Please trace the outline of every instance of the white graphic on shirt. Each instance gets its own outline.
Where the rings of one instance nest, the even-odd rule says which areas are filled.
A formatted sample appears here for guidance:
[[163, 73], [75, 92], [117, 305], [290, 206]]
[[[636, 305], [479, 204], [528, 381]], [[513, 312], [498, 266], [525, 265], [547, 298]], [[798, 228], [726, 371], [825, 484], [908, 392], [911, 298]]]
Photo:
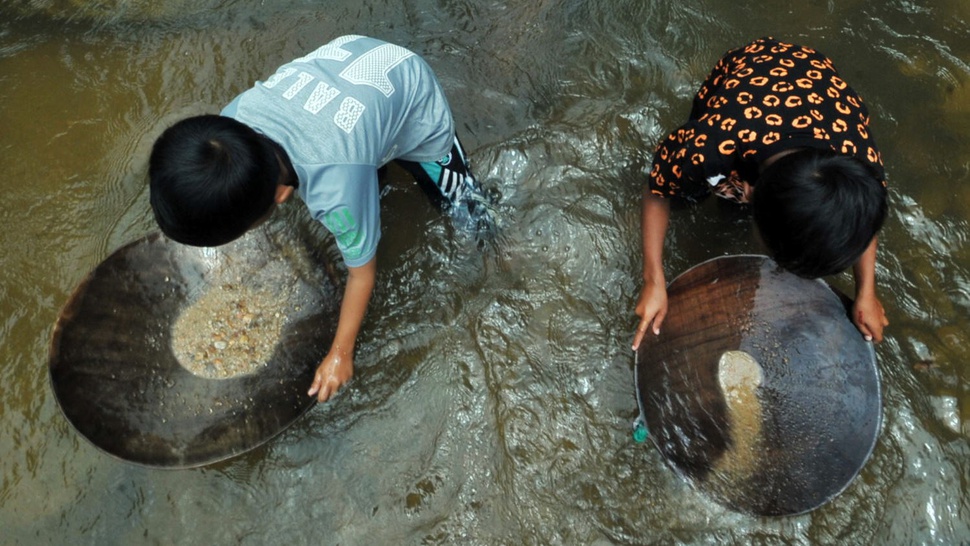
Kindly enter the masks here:
[[284, 79], [288, 77], [296, 72], [295, 68], [290, 67], [276, 73], [272, 76], [265, 82], [262, 85], [267, 88], [273, 88], [277, 85]]
[[340, 73], [340, 77], [351, 83], [359, 85], [368, 85], [377, 89], [387, 97], [391, 96], [395, 90], [393, 85], [387, 76], [389, 71], [406, 59], [414, 55], [411, 51], [393, 44], [384, 44], [367, 52], [353, 62]]
[[305, 63], [315, 60], [333, 60], [342, 62], [353, 54], [349, 51], [341, 48], [342, 45], [356, 40], [363, 37], [359, 35], [347, 35], [336, 39], [301, 58], [294, 60], [293, 62]]
[[293, 98], [315, 78], [312, 75], [305, 72], [301, 72], [298, 77], [298, 80], [294, 83], [283, 93], [283, 97], [288, 100]]
[[347, 133], [351, 132], [365, 110], [365, 106], [359, 101], [352, 97], [345, 97], [341, 103], [338, 111], [334, 116], [333, 120], [336, 125]]
[[312, 93], [303, 106], [304, 109], [314, 114], [318, 113], [329, 103], [340, 94], [340, 91], [330, 86], [323, 82], [318, 82]]
[[[362, 54], [347, 65], [338, 75], [341, 79], [353, 85], [373, 87], [386, 97], [391, 97], [395, 91], [394, 85], [388, 76], [391, 70], [410, 57], [414, 56], [413, 52], [393, 44], [382, 44]], [[265, 88], [273, 89], [292, 76], [297, 75], [296, 80], [291, 83], [282, 94], [283, 99], [292, 100], [299, 96], [316, 81], [303, 105], [303, 109], [313, 114], [319, 114], [341, 94], [351, 92], [351, 89], [342, 91], [331, 85], [317, 80], [315, 76], [308, 72], [298, 70], [290, 66], [279, 71], [262, 84]], [[318, 60], [345, 62], [349, 60], [353, 54], [341, 46], [364, 37], [360, 36], [344, 36], [293, 62], [295, 63], [307, 63]], [[336, 126], [347, 133], [351, 133], [366, 109], [364, 102], [348, 95], [342, 100], [333, 116], [333, 121]]]

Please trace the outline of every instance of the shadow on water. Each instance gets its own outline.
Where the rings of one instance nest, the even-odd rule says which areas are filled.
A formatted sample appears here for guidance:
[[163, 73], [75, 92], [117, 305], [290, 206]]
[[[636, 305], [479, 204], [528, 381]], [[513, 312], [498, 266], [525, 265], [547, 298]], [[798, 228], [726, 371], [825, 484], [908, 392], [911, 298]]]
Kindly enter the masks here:
[[[74, 539], [98, 544], [195, 543], [462, 544], [954, 543], [966, 539], [970, 360], [970, 188], [967, 150], [970, 12], [961, 0], [923, 4], [885, 0], [837, 2], [591, 1], [476, 2], [295, 1], [105, 2], [13, 0], [0, 5], [0, 179], [3, 190], [0, 301], [0, 382], [0, 529], [12, 544], [59, 543]], [[46, 382], [47, 348], [58, 311], [82, 277], [115, 249], [154, 230], [145, 183], [146, 158], [156, 134], [182, 116], [213, 111], [283, 63], [340, 34], [372, 34], [422, 53], [439, 74], [478, 176], [500, 196], [503, 237], [483, 252], [457, 234], [403, 173], [393, 175], [384, 198], [378, 286], [358, 344], [354, 381], [330, 404], [318, 406], [269, 444], [231, 460], [197, 470], [163, 471], [140, 468], [106, 457], [79, 438], [60, 414]], [[642, 175], [656, 142], [685, 119], [694, 90], [723, 51], [766, 33], [814, 46], [826, 53], [867, 102], [890, 177], [891, 213], [880, 239], [879, 290], [892, 323], [878, 352], [884, 395], [883, 427], [872, 458], [846, 492], [808, 515], [774, 519], [751, 518], [722, 508], [672, 473], [654, 449], [632, 442], [630, 424], [637, 414], [629, 346], [640, 276], [639, 205]], [[709, 202], [674, 214], [668, 241], [667, 278], [716, 255], [760, 252], [746, 216]], [[306, 223], [329, 257], [335, 251], [322, 229]], [[849, 293], [853, 281], [846, 273], [830, 280]], [[298, 224], [307, 220], [294, 208], [286, 218]]]

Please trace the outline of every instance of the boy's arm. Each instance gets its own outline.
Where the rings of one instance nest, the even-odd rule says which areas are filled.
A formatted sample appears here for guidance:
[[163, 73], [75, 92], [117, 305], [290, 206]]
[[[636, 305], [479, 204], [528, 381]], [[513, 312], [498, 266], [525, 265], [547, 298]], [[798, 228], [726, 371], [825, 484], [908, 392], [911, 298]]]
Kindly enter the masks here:
[[317, 395], [318, 401], [323, 402], [327, 400], [344, 384], [353, 376], [353, 357], [356, 338], [363, 320], [374, 287], [376, 274], [376, 257], [372, 259], [361, 267], [348, 267], [349, 274], [341, 305], [337, 329], [334, 340], [329, 352], [318, 367], [312, 384], [308, 392], [309, 396]]
[[636, 307], [636, 313], [641, 319], [633, 343], [633, 349], [637, 350], [651, 323], [654, 334], [659, 334], [659, 330], [667, 311], [667, 293], [662, 261], [664, 242], [669, 221], [670, 207], [668, 200], [654, 195], [648, 189], [643, 193], [641, 219], [643, 254], [643, 275], [644, 285]]
[[883, 328], [889, 324], [882, 305], [875, 293], [875, 270], [877, 247], [877, 237], [873, 237], [871, 243], [853, 267], [853, 272], [856, 285], [856, 295], [853, 310], [852, 320], [866, 339], [881, 342], [883, 338]]

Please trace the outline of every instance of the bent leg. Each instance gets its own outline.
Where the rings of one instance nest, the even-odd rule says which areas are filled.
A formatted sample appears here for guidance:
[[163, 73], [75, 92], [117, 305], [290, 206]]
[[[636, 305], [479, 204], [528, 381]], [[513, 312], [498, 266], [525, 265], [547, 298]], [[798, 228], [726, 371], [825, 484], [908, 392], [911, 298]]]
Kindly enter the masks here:
[[451, 152], [440, 160], [432, 162], [415, 162], [403, 160], [395, 160], [399, 165], [411, 174], [436, 206], [451, 213], [456, 219], [466, 222], [469, 228], [476, 231], [489, 231], [493, 229], [494, 224], [485, 194], [480, 184], [471, 172], [467, 156], [456, 135]]

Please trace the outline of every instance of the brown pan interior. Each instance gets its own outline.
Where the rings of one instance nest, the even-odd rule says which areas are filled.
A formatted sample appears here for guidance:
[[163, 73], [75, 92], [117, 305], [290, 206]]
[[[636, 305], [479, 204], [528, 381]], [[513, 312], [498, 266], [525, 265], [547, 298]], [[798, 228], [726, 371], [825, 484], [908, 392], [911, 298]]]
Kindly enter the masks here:
[[[842, 492], [863, 467], [874, 446], [880, 426], [881, 394], [874, 350], [848, 319], [847, 299], [822, 281], [802, 279], [779, 268], [772, 260], [762, 256], [728, 256], [701, 263], [676, 278], [668, 287], [668, 313], [659, 336], [648, 335], [637, 354], [637, 392], [652, 440], [668, 463], [700, 489], [731, 509], [761, 515], [793, 515], [813, 510]], [[744, 351], [760, 365], [761, 378], [746, 406], [737, 401], [732, 408], [718, 379], [722, 356], [729, 351]]]

